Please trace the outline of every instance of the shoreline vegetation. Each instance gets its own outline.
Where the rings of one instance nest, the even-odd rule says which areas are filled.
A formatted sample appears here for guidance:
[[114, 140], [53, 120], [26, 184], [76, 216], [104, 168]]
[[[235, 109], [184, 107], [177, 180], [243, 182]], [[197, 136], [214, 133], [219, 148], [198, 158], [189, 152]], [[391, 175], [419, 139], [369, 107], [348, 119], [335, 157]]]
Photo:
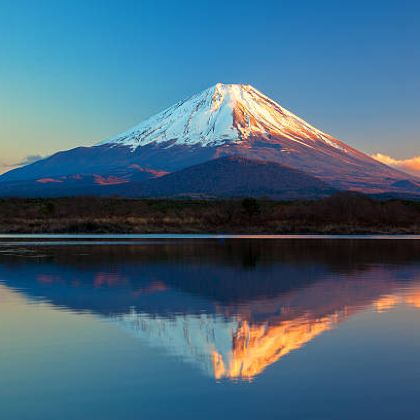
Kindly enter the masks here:
[[420, 234], [420, 201], [394, 200], [380, 201], [358, 193], [343, 192], [324, 199], [308, 201], [277, 201], [250, 198], [219, 200], [191, 199], [140, 199], [85, 197], [36, 199], [12, 198], [0, 199], [0, 233], [72, 233], [76, 234], [103, 233], [115, 234], [122, 233], [181, 233], [288, 234]]

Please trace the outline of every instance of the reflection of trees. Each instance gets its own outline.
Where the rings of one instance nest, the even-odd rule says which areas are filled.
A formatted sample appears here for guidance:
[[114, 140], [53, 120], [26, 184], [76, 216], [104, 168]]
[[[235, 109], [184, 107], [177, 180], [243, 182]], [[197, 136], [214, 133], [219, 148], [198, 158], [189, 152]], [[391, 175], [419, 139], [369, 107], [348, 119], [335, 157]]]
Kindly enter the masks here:
[[[326, 239], [321, 240], [315, 239], [297, 239], [268, 240], [244, 239], [238, 240], [228, 239], [198, 240], [160, 240], [140, 241], [138, 245], [111, 246], [103, 245], [95, 247], [90, 246], [58, 247], [33, 247], [32, 249], [53, 261], [65, 265], [85, 267], [106, 263], [122, 264], [124, 262], [165, 263], [183, 263], [204, 262], [228, 265], [242, 265], [244, 261], [254, 261], [263, 266], [284, 263], [299, 264], [308, 263], [327, 266], [333, 271], [352, 271], [373, 263], [399, 263], [418, 262], [420, 250], [420, 240], [410, 240]], [[89, 258], [82, 258], [81, 254], [89, 254]], [[22, 263], [22, 258], [17, 258], [16, 262]], [[11, 262], [10, 257], [7, 262]]]
[[[297, 288], [305, 288], [328, 277], [340, 282], [344, 276], [355, 276], [377, 266], [389, 267], [394, 270], [402, 266], [406, 267], [419, 262], [420, 241], [356, 240], [226, 240], [203, 241], [197, 240], [153, 243], [133, 246], [59, 247], [34, 248], [37, 252], [47, 256], [39, 259], [0, 256], [0, 271], [9, 282], [25, 283], [27, 290], [36, 288], [31, 280], [39, 278], [55, 278], [55, 284], [60, 283], [69, 287], [83, 286], [85, 295], [90, 295], [93, 302], [100, 308], [100, 296], [94, 293], [97, 287], [115, 289], [112, 293], [126, 295], [115, 301], [112, 311], [124, 311], [127, 306], [136, 306], [137, 302], [133, 297], [134, 291], [148, 287], [157, 280], [168, 288], [226, 306], [237, 303], [252, 302], [286, 293]], [[33, 291], [33, 293], [52, 293], [52, 288], [47, 288], [42, 292]]]

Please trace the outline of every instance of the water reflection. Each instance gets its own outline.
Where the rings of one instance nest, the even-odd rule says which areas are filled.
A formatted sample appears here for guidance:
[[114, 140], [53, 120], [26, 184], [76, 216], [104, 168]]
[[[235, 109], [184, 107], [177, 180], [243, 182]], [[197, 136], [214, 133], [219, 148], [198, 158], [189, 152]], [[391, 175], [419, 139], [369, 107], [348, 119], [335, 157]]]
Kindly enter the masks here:
[[374, 241], [350, 240], [343, 241], [311, 241], [234, 241], [172, 242], [132, 246], [32, 247], [9, 246], [0, 253], [0, 277], [6, 285], [32, 299], [46, 300], [57, 307], [75, 311], [90, 312], [105, 318], [141, 340], [195, 365], [215, 379], [252, 380], [269, 366], [361, 311], [372, 310], [382, 313], [400, 305], [420, 308], [420, 241]]

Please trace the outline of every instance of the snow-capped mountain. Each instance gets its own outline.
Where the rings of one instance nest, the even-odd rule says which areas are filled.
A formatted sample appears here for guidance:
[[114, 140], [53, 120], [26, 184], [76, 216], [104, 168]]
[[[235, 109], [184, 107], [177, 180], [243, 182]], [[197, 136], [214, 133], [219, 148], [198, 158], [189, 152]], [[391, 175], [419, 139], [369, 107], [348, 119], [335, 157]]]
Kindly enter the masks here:
[[342, 150], [346, 150], [343, 144], [305, 122], [251, 86], [247, 85], [218, 83], [218, 84], [186, 100], [180, 102], [141, 123], [128, 131], [99, 143], [99, 145], [114, 144], [128, 146], [134, 150], [140, 147], [153, 143], [157, 144], [170, 141], [174, 145], [199, 145], [205, 147], [213, 147], [228, 144], [243, 144], [256, 137], [269, 142], [273, 135], [311, 147], [317, 142], [322, 142]]
[[[302, 172], [315, 179], [314, 185], [321, 180], [333, 189], [352, 190], [370, 193], [399, 193], [420, 194], [419, 180], [383, 164], [312, 126], [249, 85], [218, 84], [174, 105], [125, 132], [105, 140], [91, 147], [82, 147], [58, 153], [48, 158], [9, 172], [0, 177], [0, 195], [25, 195], [126, 194], [148, 195], [151, 190], [146, 181], [152, 178], [163, 177], [159, 184], [165, 185], [168, 174], [215, 159], [235, 155], [258, 162], [268, 161]], [[234, 160], [223, 163], [235, 165], [236, 176], [232, 180], [240, 178], [241, 169]], [[212, 177], [206, 165], [202, 174], [193, 171], [196, 177]], [[190, 191], [178, 188], [177, 192], [187, 196]], [[206, 195], [207, 191], [195, 189], [195, 193]], [[285, 171], [279, 171], [277, 176], [282, 177]], [[277, 185], [275, 197], [280, 197]], [[252, 194], [259, 195], [258, 191], [252, 190]], [[217, 190], [217, 185], [213, 185], [212, 191]], [[134, 182], [137, 188], [130, 188]], [[250, 194], [245, 188], [243, 194]]]

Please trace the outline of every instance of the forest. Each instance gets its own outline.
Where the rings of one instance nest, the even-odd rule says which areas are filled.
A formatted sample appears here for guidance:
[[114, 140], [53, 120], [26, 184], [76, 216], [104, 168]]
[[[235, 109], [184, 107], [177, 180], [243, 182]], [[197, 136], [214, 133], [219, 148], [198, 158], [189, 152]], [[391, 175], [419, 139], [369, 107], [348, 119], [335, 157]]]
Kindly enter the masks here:
[[250, 198], [223, 200], [161, 199], [139, 199], [84, 197], [44, 199], [0, 199], [0, 233], [69, 233], [73, 234], [92, 233], [225, 233], [240, 234], [367, 234], [371, 233], [406, 234], [420, 234], [420, 202], [399, 200], [378, 200], [358, 193], [342, 192], [323, 199], [308, 201], [276, 201]]

